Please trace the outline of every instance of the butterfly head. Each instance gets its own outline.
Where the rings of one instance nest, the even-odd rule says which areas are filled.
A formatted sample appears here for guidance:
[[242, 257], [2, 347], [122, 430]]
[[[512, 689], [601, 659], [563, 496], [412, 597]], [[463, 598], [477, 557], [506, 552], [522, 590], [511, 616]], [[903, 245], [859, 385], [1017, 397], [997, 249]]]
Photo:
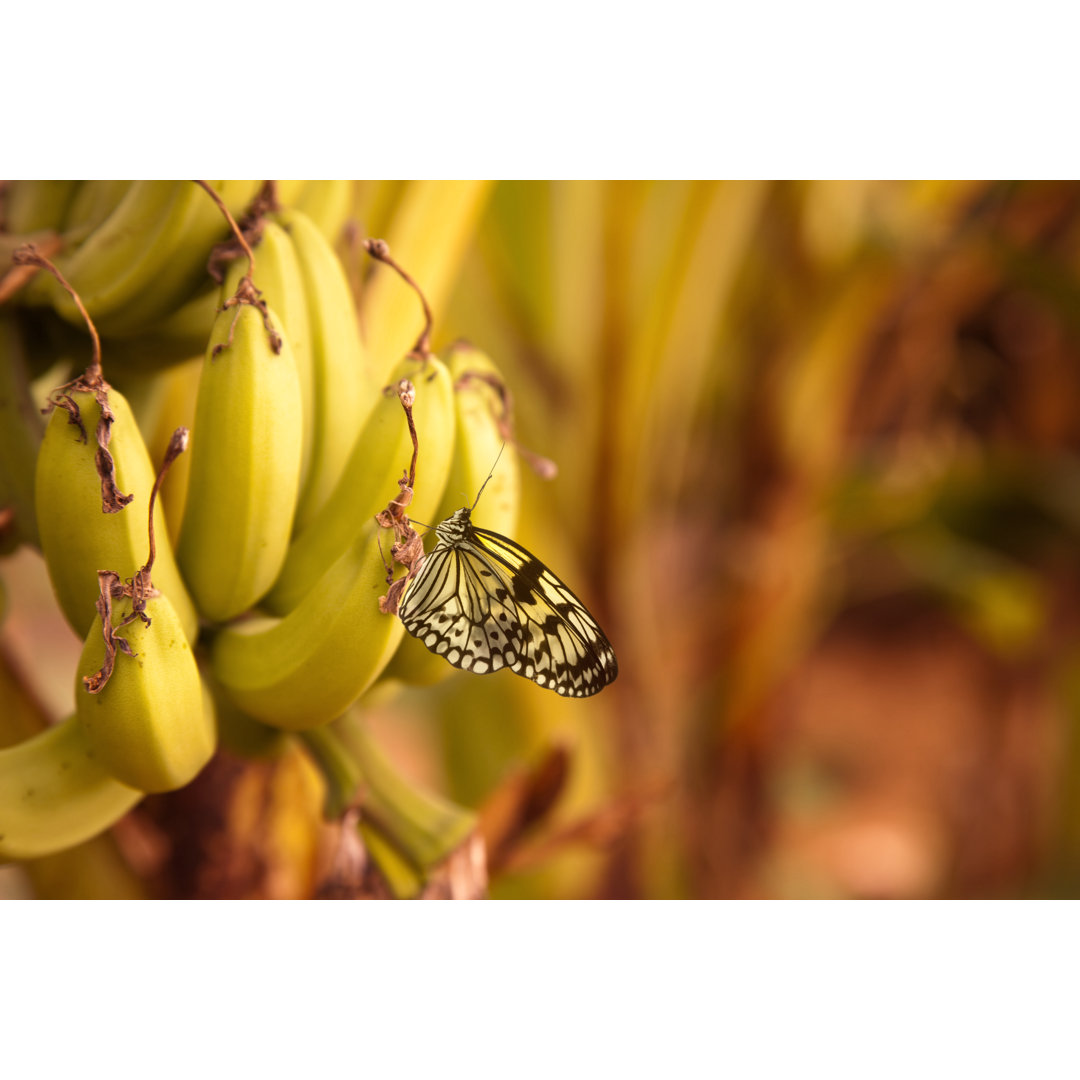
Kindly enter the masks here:
[[462, 507], [436, 526], [435, 530], [439, 538], [449, 543], [454, 543], [463, 539], [471, 526], [471, 507]]

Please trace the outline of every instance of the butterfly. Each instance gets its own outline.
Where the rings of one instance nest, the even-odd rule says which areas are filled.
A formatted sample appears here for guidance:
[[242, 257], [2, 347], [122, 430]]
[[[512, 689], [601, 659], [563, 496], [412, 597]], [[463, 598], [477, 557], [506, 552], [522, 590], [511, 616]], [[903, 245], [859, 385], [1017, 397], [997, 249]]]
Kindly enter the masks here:
[[613, 648], [601, 628], [573, 592], [537, 558], [510, 539], [471, 524], [471, 507], [462, 507], [434, 528], [439, 540], [406, 591], [398, 612], [406, 630], [454, 666], [482, 675], [505, 668], [561, 695], [576, 697], [592, 696], [616, 679], [618, 668]]

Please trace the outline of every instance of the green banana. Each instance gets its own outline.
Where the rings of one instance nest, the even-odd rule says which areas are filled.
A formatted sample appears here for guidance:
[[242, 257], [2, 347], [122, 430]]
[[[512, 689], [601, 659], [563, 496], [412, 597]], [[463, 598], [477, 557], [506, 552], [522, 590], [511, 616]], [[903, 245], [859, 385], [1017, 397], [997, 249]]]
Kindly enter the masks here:
[[149, 624], [138, 616], [121, 628], [112, 616], [109, 625], [127, 643], [122, 655], [114, 655], [115, 664], [105, 684], [94, 693], [86, 686], [102, 669], [107, 655], [100, 610], [88, 633], [78, 665], [76, 681], [76, 714], [93, 758], [121, 783], [145, 792], [172, 791], [190, 782], [209, 760], [217, 746], [212, 694], [204, 688], [191, 648], [172, 603], [163, 592], [146, 601], [145, 611]]
[[[351, 522], [352, 533], [339, 557], [332, 557], [284, 618], [258, 617], [221, 629], [212, 645], [211, 662], [213, 673], [232, 701], [244, 712], [269, 725], [299, 731], [329, 722], [343, 712], [378, 677], [402, 638], [402, 621], [380, 612], [378, 602], [387, 589], [384, 557], [373, 515], [379, 506], [370, 507], [366, 520]], [[408, 510], [422, 516], [433, 510], [441, 497], [453, 452], [454, 429], [446, 368], [433, 358], [428, 365], [435, 366], [430, 383], [418, 376], [414, 413], [420, 444], [415, 496]], [[383, 505], [400, 493], [396, 482], [412, 454], [411, 440], [406, 453], [381, 463]], [[398, 433], [386, 426], [380, 428], [384, 441], [396, 447]], [[407, 432], [407, 423], [395, 395], [398, 425]], [[338, 496], [349, 498], [349, 487], [338, 484]]]
[[[162, 460], [177, 428], [184, 427], [190, 431], [194, 426], [199, 382], [204, 360], [203, 349], [198, 354], [185, 362], [153, 375], [152, 380], [160, 388], [151, 429], [145, 437], [153, 461]], [[168, 534], [174, 546], [179, 536], [190, 476], [191, 453], [183, 453], [173, 461], [168, 474], [168, 480], [159, 493], [163, 508]]]
[[[364, 357], [353, 299], [341, 262], [315, 223], [301, 210], [283, 210], [275, 216], [292, 241], [299, 264], [310, 323], [312, 380], [312, 439], [310, 464], [303, 481], [296, 515], [295, 530], [300, 533], [329, 499], [349, 457], [366, 405], [364, 390], [371, 380], [364, 366]], [[261, 275], [263, 263], [260, 258], [256, 263]]]
[[[178, 315], [191, 299], [204, 301], [195, 311], [205, 319], [205, 295], [211, 283], [207, 262], [215, 245], [231, 237], [231, 228], [220, 208], [203, 188], [192, 181], [185, 181], [186, 211], [171, 222], [172, 226], [159, 242], [167, 248], [165, 252], [155, 249], [144, 266], [137, 290], [120, 309], [99, 323], [99, 330], [105, 335], [120, 337], [162, 332], [161, 327], [174, 315]], [[235, 220], [242, 215], [261, 188], [261, 182], [249, 180], [224, 180], [208, 182]]]
[[35, 545], [39, 542], [34, 501], [34, 480], [36, 461], [44, 430], [44, 424], [39, 410], [35, 407], [31, 396], [29, 362], [22, 334], [14, 313], [0, 309], [0, 509], [9, 508], [14, 514], [13, 524], [6, 535], [16, 543], [23, 542]]
[[311, 182], [304, 180], [274, 180], [276, 200], [279, 206], [293, 207]]
[[[78, 294], [102, 336], [141, 333], [182, 305], [197, 289], [206, 274], [206, 263], [214, 243], [228, 235], [230, 227], [210, 196], [192, 181], [136, 181], [128, 188], [111, 214], [70, 254], [57, 259], [57, 265]], [[233, 214], [239, 213], [259, 189], [258, 181], [217, 181], [211, 183]], [[65, 290], [50, 284], [54, 309], [67, 320], [82, 326], [82, 316]]]
[[79, 182], [70, 202], [61, 227], [65, 245], [72, 247], [79, 245], [100, 225], [104, 222], [115, 209], [133, 183], [129, 180], [91, 180]]
[[[95, 617], [99, 570], [113, 570], [123, 578], [132, 577], [146, 561], [147, 547], [148, 502], [156, 474], [126, 397], [114, 389], [108, 389], [108, 405], [114, 417], [108, 448], [115, 466], [116, 484], [121, 494], [133, 496], [131, 502], [115, 512], [103, 513], [102, 481], [95, 460], [98, 449], [95, 439], [102, 409], [94, 393], [83, 389], [69, 393], [78, 410], [85, 438], [64, 408], [56, 407], [48, 423], [38, 456], [35, 477], [35, 503], [39, 535], [51, 582], [64, 615], [80, 637], [85, 638]], [[157, 555], [154, 570], [154, 583], [171, 597], [189, 642], [196, 640], [199, 618], [179, 572], [167, 535], [160, 506], [154, 506]]]
[[373, 521], [365, 526], [348, 550], [321, 577], [296, 608], [283, 618], [258, 616], [225, 627], [214, 637], [211, 653], [212, 674], [235, 706], [266, 725], [298, 731], [327, 723], [341, 714], [377, 677], [400, 640], [400, 620], [379, 613], [378, 599], [386, 591], [385, 570]]
[[144, 794], [115, 780], [95, 758], [76, 715], [14, 746], [0, 750], [0, 861], [40, 858], [77, 845], [106, 830], [140, 801]]
[[521, 482], [518, 458], [512, 447], [506, 448], [507, 429], [498, 422], [500, 418], [511, 420], [506, 414], [506, 396], [497, 389], [506, 385], [498, 366], [484, 353], [467, 342], [456, 342], [447, 352], [447, 363], [455, 390], [456, 437], [454, 458], [444, 497], [434, 521], [441, 522], [462, 506], [471, 504], [484, 491], [475, 509], [476, 525], [506, 535], [513, 535], [517, 528], [521, 495]]
[[17, 180], [8, 182], [6, 193], [5, 231], [15, 234], [26, 234], [42, 230], [61, 231], [65, 215], [79, 185], [76, 180]]
[[[261, 295], [261, 299], [276, 313], [280, 330], [290, 346], [299, 378], [300, 430], [302, 434], [302, 448], [300, 472], [300, 487], [302, 491], [309, 471], [314, 435], [314, 396], [311, 329], [303, 278], [297, 253], [289, 233], [273, 220], [266, 220], [260, 240], [254, 249], [255, 259], [254, 283]], [[225, 297], [233, 296], [248, 270], [247, 258], [239, 258], [231, 263], [226, 274], [223, 291]]]
[[[490, 530], [512, 536], [517, 529], [521, 490], [519, 462], [513, 448], [504, 447], [506, 435], [496, 419], [505, 413], [505, 400], [488, 380], [504, 386], [501, 373], [487, 355], [465, 342], [457, 342], [447, 351], [446, 360], [455, 390], [456, 433], [453, 459], [443, 498], [431, 521], [433, 525], [443, 521], [463, 505], [469, 505], [484, 488], [476, 509], [477, 523]], [[455, 673], [455, 669], [411, 635], [405, 635], [386, 670], [384, 677], [414, 686], [429, 686], [444, 680]]]
[[[359, 531], [394, 495], [396, 482], [412, 457], [412, 443], [397, 394], [380, 396], [360, 433], [330, 497], [290, 547], [277, 582], [264, 599], [264, 607], [278, 615], [293, 610], [316, 585], [323, 572], [346, 550]], [[415, 500], [407, 513], [425, 522], [435, 509], [443, 489], [453, 447], [453, 394], [449, 374], [442, 362], [432, 356], [422, 369], [415, 360], [404, 360], [393, 373], [392, 387], [402, 378], [412, 378], [417, 389], [413, 414], [420, 442], [420, 467]]]
[[[297, 500], [301, 450], [300, 384], [290, 346], [282, 339], [280, 353], [274, 353], [261, 312], [254, 305], [244, 303], [222, 310], [215, 321], [200, 378], [194, 425], [191, 432], [191, 458], [187, 497], [176, 556], [199, 610], [211, 621], [228, 621], [260, 601], [279, 573], [288, 545]], [[280, 326], [272, 311], [271, 323]]]
[[354, 180], [314, 180], [308, 182], [291, 203], [282, 198], [282, 204], [303, 212], [331, 245], [336, 244], [353, 208]]

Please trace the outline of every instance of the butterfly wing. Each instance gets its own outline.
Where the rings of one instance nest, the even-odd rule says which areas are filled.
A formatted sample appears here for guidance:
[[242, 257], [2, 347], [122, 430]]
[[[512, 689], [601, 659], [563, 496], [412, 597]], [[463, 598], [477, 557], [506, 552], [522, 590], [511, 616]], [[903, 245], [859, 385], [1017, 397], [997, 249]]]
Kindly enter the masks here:
[[503, 535], [476, 528], [466, 521], [452, 533], [453, 539], [441, 538], [406, 593], [398, 611], [407, 631], [454, 666], [481, 674], [505, 668], [565, 696], [590, 696], [615, 680], [618, 670], [614, 651], [600, 627], [572, 591], [533, 555]]
[[489, 566], [499, 567], [525, 635], [524, 658], [519, 666], [509, 665], [516, 673], [567, 696], [590, 696], [616, 679], [618, 668], [613, 648], [596, 621], [568, 586], [533, 555], [506, 537], [475, 527], [475, 545], [483, 551]]
[[516, 607], [509, 597], [508, 585], [485, 559], [465, 545], [440, 540], [406, 593], [398, 611], [407, 631], [454, 666], [482, 674], [508, 667], [514, 670], [521, 662], [526, 640]]

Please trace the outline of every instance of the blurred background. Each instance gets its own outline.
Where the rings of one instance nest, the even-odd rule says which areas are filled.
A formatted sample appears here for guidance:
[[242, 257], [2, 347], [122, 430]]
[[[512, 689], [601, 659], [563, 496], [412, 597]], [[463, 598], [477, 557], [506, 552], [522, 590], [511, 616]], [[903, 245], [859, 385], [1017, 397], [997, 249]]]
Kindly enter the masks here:
[[[445, 244], [436, 282], [410, 256], [407, 183], [359, 184], [342, 253], [356, 281], [362, 322], [371, 279], [355, 236], [384, 235], [433, 302], [435, 351], [464, 336], [497, 361], [513, 393], [519, 442], [559, 465], [553, 481], [524, 469], [523, 517], [515, 537], [570, 584], [603, 625], [619, 656], [619, 680], [595, 698], [568, 702], [517, 677], [455, 674], [430, 687], [386, 683], [361, 704], [387, 754], [416, 782], [480, 812], [494, 898], [1074, 897], [1080, 890], [1080, 794], [1077, 548], [1080, 543], [1080, 191], [1078, 183], [846, 182], [499, 182], [476, 190]], [[146, 800], [143, 826], [118, 829], [117, 862], [135, 868], [146, 823], [182, 814], [184, 792]], [[301, 895], [312, 844], [301, 841], [251, 895]], [[74, 856], [36, 868], [35, 888], [63, 895]], [[299, 771], [281, 801], [318, 808], [317, 786]], [[98, 891], [139, 893], [119, 869]], [[177, 871], [167, 893], [187, 894]]]

